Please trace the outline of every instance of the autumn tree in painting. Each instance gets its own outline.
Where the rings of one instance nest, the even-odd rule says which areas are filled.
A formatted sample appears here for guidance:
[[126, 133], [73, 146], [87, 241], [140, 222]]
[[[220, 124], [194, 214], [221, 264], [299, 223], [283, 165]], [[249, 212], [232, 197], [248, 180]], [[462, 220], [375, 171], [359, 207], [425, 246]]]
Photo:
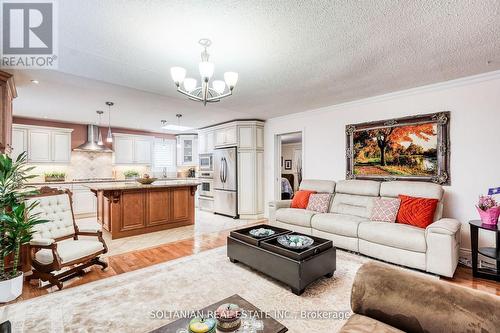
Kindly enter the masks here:
[[[437, 146], [433, 145], [436, 140], [436, 129], [435, 124], [429, 123], [424, 124], [387, 127], [354, 132], [355, 161], [363, 165], [370, 165], [373, 173], [373, 167], [378, 167], [382, 171], [388, 173], [405, 173], [404, 167], [411, 167], [416, 168], [417, 162], [416, 156], [431, 155], [435, 155]], [[423, 148], [424, 142], [428, 142], [433, 139], [432, 143]], [[401, 166], [398, 170], [391, 166], [397, 165]], [[413, 159], [408, 158], [413, 156]]]

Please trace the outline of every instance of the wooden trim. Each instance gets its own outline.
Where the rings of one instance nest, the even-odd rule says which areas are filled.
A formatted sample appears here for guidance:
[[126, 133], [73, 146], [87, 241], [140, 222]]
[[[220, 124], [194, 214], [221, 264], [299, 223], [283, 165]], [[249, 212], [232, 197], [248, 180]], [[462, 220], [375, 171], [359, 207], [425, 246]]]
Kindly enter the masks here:
[[252, 119], [236, 119], [228, 121], [218, 123], [211, 125], [198, 128], [198, 130], [202, 130], [207, 129], [214, 127], [221, 126], [219, 125], [224, 125], [232, 123], [236, 123], [234, 124], [237, 125], [237, 122], [261, 122], [263, 126], [265, 120], [254, 118], [250, 118]]

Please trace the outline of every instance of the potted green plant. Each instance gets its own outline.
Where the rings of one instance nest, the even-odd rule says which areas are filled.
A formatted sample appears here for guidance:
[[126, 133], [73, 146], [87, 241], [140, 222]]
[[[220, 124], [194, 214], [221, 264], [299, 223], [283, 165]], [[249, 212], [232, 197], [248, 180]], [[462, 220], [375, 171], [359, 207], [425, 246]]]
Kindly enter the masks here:
[[65, 179], [66, 174], [63, 172], [48, 172], [43, 174], [46, 182], [57, 182], [64, 181]]
[[[25, 197], [38, 193], [34, 189], [27, 184], [28, 180], [37, 176], [28, 174], [35, 168], [27, 166], [27, 156], [24, 152], [14, 161], [8, 156], [4, 154], [0, 155], [0, 302], [8, 302], [18, 297], [22, 292], [23, 274], [18, 269], [21, 245], [28, 243], [31, 239], [34, 225], [48, 221], [40, 219], [38, 214], [30, 214], [37, 204], [39, 203], [35, 202], [27, 206], [25, 203]], [[5, 266], [5, 258], [13, 253], [14, 260], [12, 268], [8, 271]]]
[[140, 173], [136, 170], [127, 170], [123, 172], [126, 179], [134, 179], [140, 176]]

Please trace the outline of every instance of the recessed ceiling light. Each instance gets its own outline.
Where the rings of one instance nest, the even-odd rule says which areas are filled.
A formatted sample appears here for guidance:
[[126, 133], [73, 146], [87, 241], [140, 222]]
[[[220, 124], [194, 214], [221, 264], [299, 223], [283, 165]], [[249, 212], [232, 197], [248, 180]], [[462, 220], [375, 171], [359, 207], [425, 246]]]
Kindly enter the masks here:
[[34, 84], [39, 84], [39, 81], [37, 80], [32, 80], [30, 81]]

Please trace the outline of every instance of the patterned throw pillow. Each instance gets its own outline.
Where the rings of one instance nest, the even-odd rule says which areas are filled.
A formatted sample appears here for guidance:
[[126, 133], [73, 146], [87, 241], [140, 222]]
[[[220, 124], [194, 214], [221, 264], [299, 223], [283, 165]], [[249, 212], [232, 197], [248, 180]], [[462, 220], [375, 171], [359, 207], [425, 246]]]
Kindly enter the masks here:
[[396, 219], [401, 202], [401, 200], [396, 198], [375, 198], [373, 201], [373, 207], [371, 217], [371, 221], [379, 221], [395, 223]]
[[319, 193], [321, 194], [311, 194], [308, 204], [307, 209], [321, 213], [326, 213], [328, 210], [330, 204], [331, 194]]

